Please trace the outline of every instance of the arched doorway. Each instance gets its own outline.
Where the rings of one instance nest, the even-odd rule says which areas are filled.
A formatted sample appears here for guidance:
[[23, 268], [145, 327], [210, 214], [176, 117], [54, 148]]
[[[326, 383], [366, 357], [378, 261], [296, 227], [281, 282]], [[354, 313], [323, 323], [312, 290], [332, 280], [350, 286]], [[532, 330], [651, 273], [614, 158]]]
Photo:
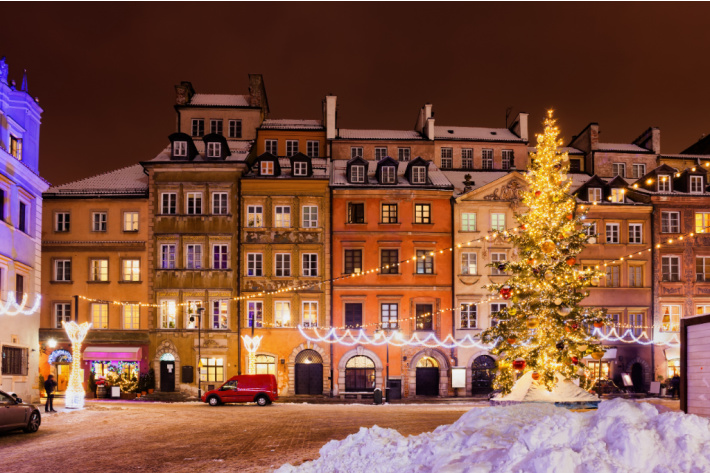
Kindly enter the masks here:
[[175, 391], [175, 358], [173, 354], [169, 353], [164, 353], [160, 358], [160, 390], [163, 392], [171, 392]]
[[631, 377], [634, 389], [635, 392], [640, 393], [645, 392], [644, 385], [644, 379], [643, 366], [639, 363], [633, 363], [631, 370]]
[[416, 395], [429, 396], [435, 396], [439, 395], [439, 365], [436, 359], [428, 356], [424, 356], [417, 361], [416, 368]]
[[62, 349], [56, 349], [49, 355], [48, 362], [54, 369], [54, 373], [57, 384], [56, 392], [64, 392], [67, 388], [69, 378], [71, 370], [72, 358], [71, 354], [69, 351]]
[[295, 394], [318, 395], [323, 393], [323, 361], [321, 355], [315, 350], [308, 349], [302, 351], [296, 356], [295, 363]]
[[492, 384], [496, 365], [495, 360], [491, 357], [486, 355], [482, 355], [475, 358], [472, 364], [471, 371], [472, 371], [471, 388], [471, 392], [473, 395], [480, 394], [488, 394], [493, 391]]
[[364, 391], [374, 391], [376, 382], [375, 367], [374, 361], [369, 357], [361, 355], [351, 357], [347, 362], [345, 368], [345, 392]]

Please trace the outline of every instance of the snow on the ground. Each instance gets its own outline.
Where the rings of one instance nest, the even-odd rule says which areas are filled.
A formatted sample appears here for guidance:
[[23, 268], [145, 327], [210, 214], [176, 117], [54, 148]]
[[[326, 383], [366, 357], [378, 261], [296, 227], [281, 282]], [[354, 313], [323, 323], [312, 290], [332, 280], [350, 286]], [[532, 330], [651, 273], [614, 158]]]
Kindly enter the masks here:
[[600, 401], [597, 396], [586, 391], [578, 386], [572, 381], [566, 378], [559, 373], [555, 374], [557, 379], [557, 383], [552, 392], [547, 390], [545, 386], [534, 381], [532, 377], [533, 373], [529, 371], [522, 376], [515, 384], [510, 393], [504, 396], [499, 395], [493, 398], [493, 401], [505, 402], [507, 401], [522, 402], [573, 402]]
[[404, 437], [394, 430], [377, 427], [365, 428], [341, 441], [332, 440], [320, 449], [320, 458], [297, 466], [283, 465], [277, 473], [359, 472], [378, 473], [392, 472], [491, 473], [698, 473], [710, 471], [710, 420], [678, 412], [661, 413], [651, 404], [616, 399], [602, 402], [596, 411], [574, 412], [548, 404], [522, 404], [474, 409], [464, 414], [457, 422], [417, 436]]

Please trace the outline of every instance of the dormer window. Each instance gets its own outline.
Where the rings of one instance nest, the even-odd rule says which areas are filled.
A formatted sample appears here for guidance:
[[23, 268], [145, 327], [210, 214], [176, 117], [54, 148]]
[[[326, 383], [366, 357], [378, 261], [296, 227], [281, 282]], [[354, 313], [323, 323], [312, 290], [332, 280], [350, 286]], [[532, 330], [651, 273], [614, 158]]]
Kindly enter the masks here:
[[221, 157], [221, 143], [217, 142], [208, 142], [207, 147], [207, 157], [210, 158], [217, 158]]
[[353, 165], [351, 168], [351, 183], [365, 183], [365, 166], [361, 165]]
[[308, 172], [308, 163], [303, 161], [297, 161], [293, 163], [293, 175], [296, 176], [307, 176]]
[[602, 189], [600, 188], [589, 188], [588, 191], [588, 201], [591, 202], [601, 202], [602, 198]]
[[176, 141], [174, 142], [173, 143], [173, 156], [178, 157], [187, 157], [187, 142], [185, 141]]
[[702, 193], [703, 191], [703, 177], [701, 176], [690, 176], [690, 193]]
[[671, 190], [671, 180], [670, 175], [658, 175], [658, 192], [670, 192]]
[[625, 190], [621, 188], [611, 188], [610, 202], [615, 203], [623, 203], [624, 201], [624, 196]]
[[396, 168], [393, 166], [383, 166], [380, 171], [381, 175], [380, 176], [381, 183], [386, 184], [394, 184], [396, 181]]
[[265, 176], [274, 174], [274, 163], [271, 161], [262, 161], [260, 164], [260, 175]]
[[426, 184], [426, 166], [413, 166], [411, 173], [411, 180], [412, 184]]

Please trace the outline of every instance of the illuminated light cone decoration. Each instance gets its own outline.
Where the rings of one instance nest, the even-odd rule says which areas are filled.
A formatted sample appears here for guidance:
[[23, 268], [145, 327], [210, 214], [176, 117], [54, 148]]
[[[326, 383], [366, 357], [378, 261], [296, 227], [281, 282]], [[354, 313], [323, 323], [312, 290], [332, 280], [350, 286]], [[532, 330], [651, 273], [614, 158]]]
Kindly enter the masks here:
[[72, 361], [70, 377], [65, 396], [65, 408], [83, 408], [84, 404], [85, 393], [83, 385], [83, 369], [81, 369], [81, 347], [86, 335], [92, 324], [88, 322], [78, 324], [72, 321], [68, 322], [63, 321], [62, 324], [68, 336], [72, 343]]
[[263, 336], [259, 335], [252, 337], [248, 335], [242, 335], [245, 347], [248, 353], [248, 374], [256, 374], [256, 352], [258, 349], [263, 338]]
[[[520, 225], [518, 232], [499, 232], [502, 237], [513, 243], [518, 250], [519, 260], [503, 262], [504, 270], [512, 276], [502, 284], [491, 284], [486, 288], [508, 300], [508, 306], [496, 314], [498, 324], [484, 331], [482, 341], [494, 344], [490, 352], [499, 357], [494, 386], [505, 394], [510, 392], [518, 376], [528, 371], [535, 372], [537, 381], [551, 391], [556, 384], [555, 371], [567, 378], [579, 378], [581, 361], [586, 354], [601, 351], [601, 342], [596, 336], [592, 336], [593, 324], [607, 321], [605, 310], [578, 306], [588, 294], [588, 287], [603, 274], [596, 270], [582, 270], [577, 257], [590, 237], [583, 232], [582, 225], [585, 212], [578, 209], [575, 197], [569, 195], [571, 181], [567, 176], [569, 161], [567, 154], [557, 152], [562, 143], [551, 110], [544, 122], [544, 132], [538, 135], [537, 153], [531, 155], [530, 172], [526, 175], [528, 190], [523, 193], [523, 212], [515, 215]], [[501, 262], [488, 265], [499, 267]]]

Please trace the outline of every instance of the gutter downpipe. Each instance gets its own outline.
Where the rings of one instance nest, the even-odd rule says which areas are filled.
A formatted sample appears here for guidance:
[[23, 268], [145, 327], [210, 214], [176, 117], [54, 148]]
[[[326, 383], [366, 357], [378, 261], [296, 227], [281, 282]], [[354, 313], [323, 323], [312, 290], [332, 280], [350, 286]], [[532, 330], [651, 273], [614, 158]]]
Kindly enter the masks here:
[[[330, 268], [331, 278], [329, 283], [331, 288], [330, 290], [331, 294], [330, 299], [330, 326], [334, 327], [334, 286], [332, 277], [333, 269], [333, 209], [332, 205], [333, 197], [333, 189], [329, 184], [329, 220], [330, 224], [329, 228], [330, 262]], [[330, 388], [330, 394], [332, 398], [334, 394], [334, 344], [330, 343]], [[331, 173], [332, 171], [332, 159], [331, 161]]]
[[[237, 261], [236, 267], [237, 267], [236, 275], [237, 287], [237, 297], [241, 297], [241, 248], [242, 226], [242, 210], [241, 206], [242, 198], [241, 175], [237, 183], [237, 202], [238, 216]], [[238, 368], [238, 375], [242, 375], [241, 364], [241, 347], [242, 343], [241, 334], [241, 300], [237, 300], [237, 315], [238, 355], [237, 370]]]

